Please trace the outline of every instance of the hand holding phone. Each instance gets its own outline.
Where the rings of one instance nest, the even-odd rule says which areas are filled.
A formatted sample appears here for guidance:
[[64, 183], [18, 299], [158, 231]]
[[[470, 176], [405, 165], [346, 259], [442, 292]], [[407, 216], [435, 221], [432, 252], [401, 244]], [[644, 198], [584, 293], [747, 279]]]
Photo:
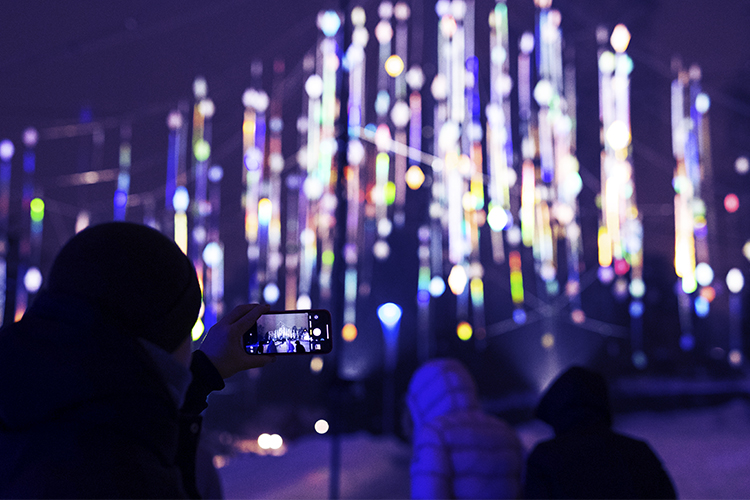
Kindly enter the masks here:
[[311, 310], [277, 311], [264, 312], [258, 319], [256, 323], [246, 331], [243, 342], [246, 353], [254, 356], [258, 355], [319, 354], [325, 354], [332, 351], [332, 338], [331, 315], [327, 310], [319, 309]]
[[243, 335], [252, 326], [263, 313], [269, 310], [267, 305], [247, 304], [236, 307], [219, 320], [209, 331], [199, 349], [205, 353], [224, 379], [240, 371], [264, 366], [273, 360], [272, 356], [250, 358], [243, 351]]

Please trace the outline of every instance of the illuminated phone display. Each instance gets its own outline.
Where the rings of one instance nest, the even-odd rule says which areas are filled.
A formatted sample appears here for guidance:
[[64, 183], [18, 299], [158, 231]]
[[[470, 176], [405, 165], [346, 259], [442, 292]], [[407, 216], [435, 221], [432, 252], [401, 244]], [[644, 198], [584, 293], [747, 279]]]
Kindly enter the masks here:
[[251, 355], [268, 354], [324, 354], [330, 352], [332, 348], [332, 340], [331, 317], [329, 312], [325, 310], [305, 310], [297, 311], [270, 312], [262, 315], [257, 322], [244, 336], [244, 344], [246, 352]]

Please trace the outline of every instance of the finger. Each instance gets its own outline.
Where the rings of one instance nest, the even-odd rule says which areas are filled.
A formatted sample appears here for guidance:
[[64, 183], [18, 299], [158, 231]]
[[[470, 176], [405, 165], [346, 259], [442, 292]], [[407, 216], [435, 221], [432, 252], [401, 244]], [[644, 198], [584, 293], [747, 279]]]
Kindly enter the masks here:
[[247, 363], [250, 368], [260, 368], [265, 366], [270, 363], [276, 362], [276, 355], [267, 355], [263, 354], [265, 355], [248, 356]]
[[256, 323], [259, 317], [270, 310], [270, 307], [267, 305], [252, 305], [255, 306], [252, 308], [232, 323], [232, 326], [242, 330], [243, 332], [249, 329], [252, 325]]

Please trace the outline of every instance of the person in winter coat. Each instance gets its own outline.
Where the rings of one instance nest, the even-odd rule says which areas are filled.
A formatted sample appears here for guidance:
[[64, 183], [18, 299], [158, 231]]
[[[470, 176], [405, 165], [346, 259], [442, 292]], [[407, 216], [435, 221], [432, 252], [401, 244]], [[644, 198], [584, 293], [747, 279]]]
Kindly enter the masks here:
[[606, 382], [601, 375], [582, 367], [571, 367], [553, 382], [540, 401], [536, 410], [537, 417], [554, 428], [555, 438], [538, 444], [527, 458], [524, 493], [526, 498], [583, 498], [674, 499], [676, 495], [672, 482], [658, 458], [646, 442], [615, 433], [611, 428], [612, 419]]
[[198, 317], [202, 294], [193, 265], [173, 241], [150, 227], [118, 221], [91, 227], [75, 235], [56, 256], [45, 286], [20, 321], [0, 329], [0, 498], [198, 498], [196, 479], [196, 451], [207, 394], [224, 387], [223, 379], [241, 370], [263, 365], [270, 360], [263, 356], [247, 356], [242, 347], [242, 336], [268, 308], [250, 304], [235, 308], [211, 328], [199, 351], [192, 352], [191, 330]]
[[518, 498], [521, 492], [522, 449], [515, 431], [504, 421], [483, 411], [480, 407], [473, 378], [464, 365], [456, 359], [435, 359], [426, 363], [413, 374], [407, 393], [407, 402], [413, 425], [413, 453], [411, 467], [411, 498], [439, 499], [456, 498]]

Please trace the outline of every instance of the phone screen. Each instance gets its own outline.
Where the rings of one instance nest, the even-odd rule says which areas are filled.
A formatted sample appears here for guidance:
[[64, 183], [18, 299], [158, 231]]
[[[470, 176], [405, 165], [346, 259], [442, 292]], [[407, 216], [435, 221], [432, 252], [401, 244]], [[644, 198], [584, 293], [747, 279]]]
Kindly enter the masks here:
[[331, 351], [332, 343], [331, 314], [325, 310], [312, 310], [270, 312], [262, 315], [251, 329], [245, 333], [244, 344], [246, 352], [253, 355], [262, 354], [324, 354]]

